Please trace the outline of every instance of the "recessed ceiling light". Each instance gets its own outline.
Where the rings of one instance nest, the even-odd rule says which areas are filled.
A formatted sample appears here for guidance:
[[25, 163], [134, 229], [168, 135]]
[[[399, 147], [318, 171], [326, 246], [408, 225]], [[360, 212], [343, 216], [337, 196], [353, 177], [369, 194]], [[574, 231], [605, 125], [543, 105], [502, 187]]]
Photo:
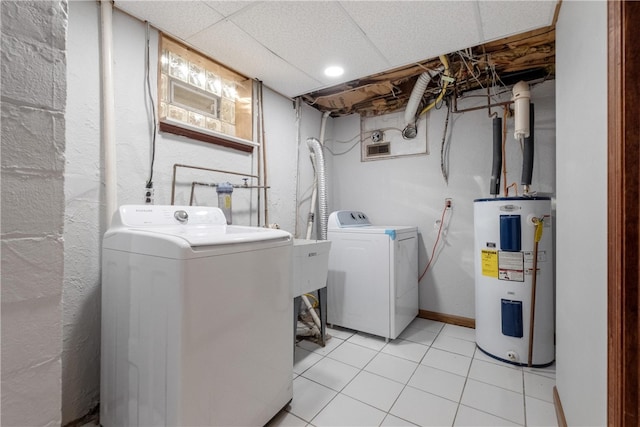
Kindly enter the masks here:
[[344, 72], [343, 68], [339, 66], [329, 66], [324, 70], [324, 74], [329, 77], [337, 77], [341, 76]]

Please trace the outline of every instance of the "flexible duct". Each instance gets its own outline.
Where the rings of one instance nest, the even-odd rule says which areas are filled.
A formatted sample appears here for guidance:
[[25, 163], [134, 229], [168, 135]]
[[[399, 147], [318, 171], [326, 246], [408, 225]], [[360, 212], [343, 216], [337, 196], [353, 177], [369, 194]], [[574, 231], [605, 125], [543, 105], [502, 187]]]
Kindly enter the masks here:
[[529, 137], [524, 138], [523, 149], [523, 162], [521, 183], [527, 187], [532, 183], [532, 177], [534, 158], [534, 123], [535, 119], [534, 106], [532, 102], [529, 107]]
[[115, 124], [114, 120], [115, 116], [114, 85], [112, 63], [113, 44], [112, 21], [112, 3], [108, 0], [101, 0], [100, 4], [101, 32], [101, 43], [102, 69], [101, 73], [102, 83], [102, 105], [103, 117], [102, 144], [104, 159], [105, 203], [105, 218], [106, 228], [110, 226], [113, 215], [117, 209], [117, 186], [116, 163]]
[[[315, 154], [311, 151], [310, 156], [312, 164], [314, 168], [314, 175], [313, 190], [312, 192], [310, 208], [308, 216], [307, 228], [305, 238], [310, 239], [312, 234], [313, 226], [315, 218], [315, 212], [317, 199], [318, 179], [317, 174]], [[330, 111], [325, 111], [321, 119], [320, 137], [319, 142], [322, 148], [323, 144], [324, 146], [324, 141], [326, 125], [327, 120], [331, 113]], [[326, 218], [325, 221], [326, 224]]]
[[307, 139], [307, 144], [311, 152], [314, 154], [313, 159], [315, 163], [315, 169], [317, 177], [317, 185], [319, 220], [319, 229], [320, 231], [319, 240], [327, 240], [327, 222], [328, 218], [327, 207], [326, 182], [325, 173], [325, 164], [322, 146], [319, 140], [311, 137]]
[[[405, 127], [402, 134], [405, 139], [411, 139], [417, 137], [416, 116], [417, 110], [426, 90], [427, 87], [432, 78], [431, 72], [426, 71], [419, 76], [411, 93], [405, 109], [404, 118]], [[448, 83], [446, 81], [441, 92], [437, 99], [429, 106], [421, 111], [421, 115], [425, 113], [441, 100], [444, 95]], [[443, 71], [448, 72], [448, 61], [445, 55], [441, 55], [440, 59], [444, 65], [435, 70], [436, 74]]]
[[410, 95], [404, 114], [404, 118], [405, 126], [412, 124], [415, 120], [415, 116], [419, 105], [421, 101], [425, 91], [432, 77], [429, 72], [423, 72], [419, 77]]
[[493, 153], [492, 170], [490, 186], [490, 195], [498, 195], [500, 192], [501, 170], [502, 166], [502, 119], [498, 117], [493, 119]]

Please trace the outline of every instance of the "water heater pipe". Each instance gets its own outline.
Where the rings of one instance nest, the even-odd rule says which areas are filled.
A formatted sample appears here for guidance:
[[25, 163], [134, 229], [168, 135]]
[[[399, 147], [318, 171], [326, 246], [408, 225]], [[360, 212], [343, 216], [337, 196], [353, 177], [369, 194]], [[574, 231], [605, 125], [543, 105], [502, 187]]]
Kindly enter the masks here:
[[314, 155], [312, 158], [315, 163], [315, 168], [317, 179], [317, 184], [319, 219], [320, 232], [319, 235], [319, 240], [327, 240], [327, 222], [328, 218], [327, 209], [326, 181], [325, 174], [325, 162], [321, 142], [317, 139], [312, 137], [307, 139], [307, 144], [310, 150]]
[[530, 129], [529, 136], [524, 138], [523, 151], [523, 161], [521, 183], [524, 187], [524, 193], [527, 194], [532, 181], [532, 176], [534, 160], [534, 123], [535, 119], [534, 104], [530, 104], [529, 115]]
[[112, 59], [113, 53], [112, 10], [112, 4], [110, 0], [100, 0], [100, 7], [101, 30], [100, 34], [101, 42], [100, 47], [102, 68], [101, 72], [102, 88], [102, 144], [104, 159], [105, 203], [105, 219], [106, 229], [110, 226], [113, 215], [117, 208], [117, 185], [116, 162], [115, 125], [115, 113], [113, 70], [113, 63]]
[[502, 162], [502, 119], [496, 116], [493, 120], [493, 152], [492, 171], [490, 185], [490, 195], [498, 195], [500, 192], [500, 186]]
[[514, 135], [515, 139], [520, 140], [529, 136], [530, 132], [530, 124], [529, 111], [530, 95], [529, 86], [526, 82], [520, 81], [514, 85], [513, 90], [514, 112], [515, 123], [514, 124]]
[[533, 346], [534, 340], [535, 305], [536, 299], [537, 273], [538, 246], [542, 236], [543, 230], [543, 223], [544, 217], [540, 218], [533, 218], [532, 221], [535, 226], [534, 233], [534, 248], [533, 255], [532, 278], [531, 305], [530, 310], [529, 333], [528, 367], [532, 367]]

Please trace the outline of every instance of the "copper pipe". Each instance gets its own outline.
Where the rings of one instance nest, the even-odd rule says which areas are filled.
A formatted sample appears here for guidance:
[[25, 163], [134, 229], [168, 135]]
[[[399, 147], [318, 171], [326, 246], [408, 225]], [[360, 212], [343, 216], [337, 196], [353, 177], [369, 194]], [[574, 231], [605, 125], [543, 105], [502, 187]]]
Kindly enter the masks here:
[[248, 177], [259, 179], [259, 176], [250, 174], [236, 172], [218, 169], [207, 168], [203, 167], [187, 165], [183, 164], [174, 164], [173, 167], [172, 185], [171, 194], [171, 205], [174, 205], [175, 198], [176, 172], [178, 167], [186, 168], [191, 169], [202, 170], [212, 172], [216, 172]]
[[[492, 104], [481, 106], [468, 108], [466, 109], [459, 110], [456, 108], [451, 112], [455, 113], [461, 113], [473, 111], [482, 109], [487, 108], [503, 106], [505, 106], [513, 104], [513, 101], [507, 101], [503, 102]], [[457, 103], [458, 102], [454, 103], [454, 107], [457, 107]]]
[[[190, 199], [189, 206], [193, 206], [195, 186], [197, 185], [212, 187], [216, 187], [219, 185], [216, 183], [207, 183], [197, 182], [193, 181], [191, 185]], [[251, 189], [255, 188], [257, 189], [264, 188], [264, 186], [260, 186], [240, 184], [232, 184], [233, 189], [234, 188], [244, 188]]]

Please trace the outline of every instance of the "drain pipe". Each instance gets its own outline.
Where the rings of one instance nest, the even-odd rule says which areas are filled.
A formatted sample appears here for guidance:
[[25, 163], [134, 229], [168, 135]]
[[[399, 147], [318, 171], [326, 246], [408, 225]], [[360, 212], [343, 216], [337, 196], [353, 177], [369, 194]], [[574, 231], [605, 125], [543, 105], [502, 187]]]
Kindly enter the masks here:
[[115, 129], [114, 120], [115, 114], [114, 91], [112, 62], [113, 46], [112, 19], [112, 4], [110, 0], [100, 0], [101, 33], [101, 56], [102, 68], [101, 72], [102, 82], [102, 144], [104, 159], [105, 203], [105, 219], [106, 229], [110, 226], [113, 215], [117, 208], [117, 186], [116, 163]]
[[521, 182], [523, 185], [523, 192], [526, 196], [529, 192], [532, 180], [532, 176], [534, 160], [534, 125], [535, 115], [533, 102], [529, 106], [529, 136], [524, 138], [523, 147], [523, 162]]

